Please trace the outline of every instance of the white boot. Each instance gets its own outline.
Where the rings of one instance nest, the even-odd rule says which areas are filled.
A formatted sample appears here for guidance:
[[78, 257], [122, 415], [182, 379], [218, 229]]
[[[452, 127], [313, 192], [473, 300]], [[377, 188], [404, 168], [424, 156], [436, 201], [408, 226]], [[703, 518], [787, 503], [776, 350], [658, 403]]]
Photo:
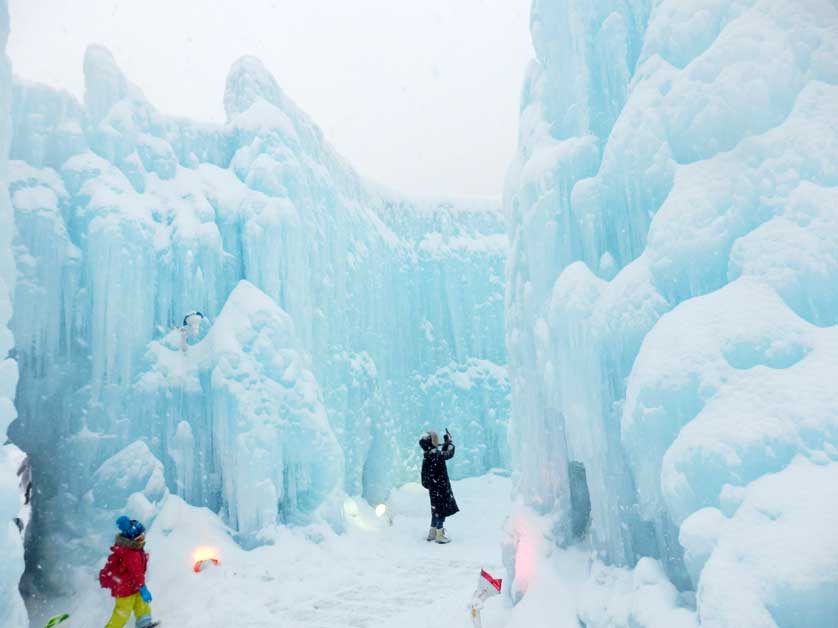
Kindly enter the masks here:
[[435, 540], [436, 538], [436, 528], [432, 527], [431, 527], [427, 536], [426, 541], [430, 542]]
[[452, 542], [445, 534], [445, 529], [435, 529], [435, 539], [436, 543], [441, 544], [446, 544]]

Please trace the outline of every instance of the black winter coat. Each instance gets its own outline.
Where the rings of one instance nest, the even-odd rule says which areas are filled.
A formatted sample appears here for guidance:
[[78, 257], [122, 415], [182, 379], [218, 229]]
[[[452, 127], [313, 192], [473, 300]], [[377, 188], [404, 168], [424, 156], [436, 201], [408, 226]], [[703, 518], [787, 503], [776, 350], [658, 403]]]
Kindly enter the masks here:
[[429, 440], [424, 440], [419, 442], [425, 451], [422, 467], [422, 485], [429, 490], [430, 501], [433, 514], [444, 517], [455, 515], [459, 510], [453, 494], [445, 462], [455, 455], [455, 447], [453, 443], [446, 443], [441, 450], [432, 446]]

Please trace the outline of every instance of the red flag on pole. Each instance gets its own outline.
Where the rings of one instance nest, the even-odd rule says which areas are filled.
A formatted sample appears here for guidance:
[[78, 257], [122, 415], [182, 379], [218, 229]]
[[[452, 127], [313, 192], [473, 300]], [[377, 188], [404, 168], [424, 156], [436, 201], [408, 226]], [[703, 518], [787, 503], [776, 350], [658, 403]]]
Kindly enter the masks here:
[[502, 592], [501, 591], [502, 585], [502, 579], [496, 579], [492, 577], [489, 573], [481, 569], [481, 577], [493, 586], [498, 593]]

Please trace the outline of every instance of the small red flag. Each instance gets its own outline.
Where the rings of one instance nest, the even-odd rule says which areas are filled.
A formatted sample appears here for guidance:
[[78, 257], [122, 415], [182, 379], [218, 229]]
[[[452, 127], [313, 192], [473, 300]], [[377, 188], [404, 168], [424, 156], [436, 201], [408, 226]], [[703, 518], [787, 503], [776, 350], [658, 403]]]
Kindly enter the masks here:
[[487, 581], [495, 588], [497, 592], [501, 592], [502, 583], [502, 579], [496, 579], [492, 577], [489, 573], [481, 569], [481, 577]]

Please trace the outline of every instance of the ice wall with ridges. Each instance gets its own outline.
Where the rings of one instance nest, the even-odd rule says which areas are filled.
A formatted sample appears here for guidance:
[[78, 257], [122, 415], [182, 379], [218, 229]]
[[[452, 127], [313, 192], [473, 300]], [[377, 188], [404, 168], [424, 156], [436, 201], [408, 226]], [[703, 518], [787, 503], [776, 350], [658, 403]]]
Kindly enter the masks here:
[[[730, 598], [702, 567], [730, 558], [714, 552], [693, 516], [707, 508], [721, 509], [722, 519], [704, 515], [716, 528], [747, 535], [749, 518], [737, 511], [744, 490], [775, 472], [784, 486], [807, 474], [787, 471], [798, 456], [832, 468], [838, 401], [817, 382], [835, 375], [828, 365], [838, 312], [837, 196], [838, 10], [826, 0], [789, 3], [773, 0], [630, 3], [545, 0], [533, 3], [532, 32], [537, 58], [530, 67], [523, 91], [519, 153], [508, 174], [505, 202], [511, 215], [506, 314], [512, 401], [511, 430], [518, 491], [535, 510], [552, 519], [559, 542], [570, 541], [569, 460], [585, 464], [591, 500], [590, 543], [613, 564], [633, 564], [641, 555], [659, 557], [680, 589], [698, 587], [698, 613], [711, 625], [738, 625]], [[795, 595], [777, 595], [795, 576], [770, 572], [757, 544], [748, 546], [754, 596], [748, 597], [747, 612], [791, 626], [797, 609], [810, 608], [801, 617], [823, 617], [836, 577], [829, 570], [794, 581]], [[778, 500], [778, 512], [814, 507]], [[820, 542], [813, 540], [803, 555], [815, 555]]]
[[[292, 102], [258, 60], [247, 56], [231, 67], [224, 99], [228, 120], [224, 125], [202, 125], [161, 115], [123, 75], [109, 51], [93, 45], [85, 57], [86, 92], [84, 105], [64, 93], [18, 80], [13, 94], [12, 199], [20, 227], [14, 246], [21, 273], [13, 326], [21, 339], [19, 353], [22, 374], [12, 438], [31, 454], [39, 479], [37, 512], [48, 514], [90, 494], [90, 479], [105, 462], [140, 440], [163, 469], [167, 487], [190, 502], [220, 511], [247, 544], [269, 538], [273, 524], [337, 519], [332, 497], [343, 491], [382, 501], [395, 485], [418, 477], [417, 437], [424, 429], [450, 427], [462, 448], [451, 469], [459, 477], [507, 465], [505, 437], [509, 404], [503, 336], [503, 271], [507, 246], [502, 213], [496, 200], [407, 199], [364, 181], [329, 145], [314, 122]], [[200, 334], [183, 353], [174, 329], [192, 309], [207, 315]], [[57, 530], [48, 516], [35, 517], [44, 553]], [[138, 495], [129, 506], [154, 514], [156, 503]], [[50, 581], [37, 575], [35, 586], [65, 586], [59, 571]], [[235, 351], [223, 343], [219, 324], [238, 341]], [[101, 509], [85, 511], [94, 522], [107, 520]]]

